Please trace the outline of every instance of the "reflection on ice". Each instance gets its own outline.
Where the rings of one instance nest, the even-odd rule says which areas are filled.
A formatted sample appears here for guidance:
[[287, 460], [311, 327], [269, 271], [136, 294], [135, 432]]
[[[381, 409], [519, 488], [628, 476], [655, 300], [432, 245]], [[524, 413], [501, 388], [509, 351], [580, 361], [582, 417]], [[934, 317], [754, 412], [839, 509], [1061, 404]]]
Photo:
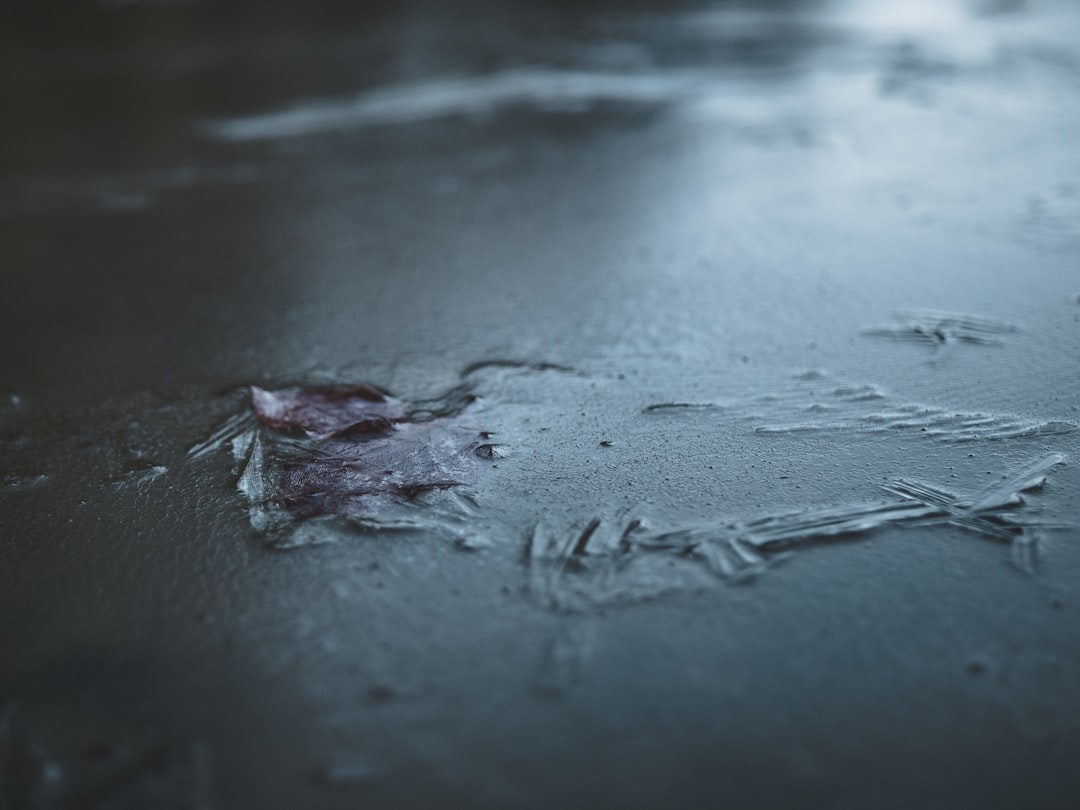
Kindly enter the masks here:
[[[722, 7], [698, 11], [599, 16], [588, 20], [589, 27], [604, 34], [600, 40], [549, 42], [546, 57], [532, 64], [516, 64], [509, 54], [494, 69], [479, 74], [451, 67], [370, 87], [351, 97], [302, 99], [279, 110], [203, 121], [202, 134], [225, 142], [288, 138], [374, 126], [416, 123], [454, 116], [478, 116], [513, 107], [526, 107], [541, 112], [583, 112], [599, 104], [676, 105], [691, 101], [690, 108], [734, 111], [737, 117], [774, 116], [844, 105], [851, 93], [863, 91], [862, 77], [876, 77], [880, 95], [900, 94], [925, 102], [925, 84], [966, 74], [970, 78], [1005, 69], [1014, 72], [1025, 62], [1044, 60], [1072, 62], [1063, 33], [1078, 23], [1073, 12], [1062, 4], [1029, 21], [1019, 14], [1000, 20], [984, 6], [958, 2], [879, 3], [866, 0], [847, 1], [797, 8]], [[785, 91], [780, 105], [767, 100], [780, 87]], [[873, 118], [872, 110], [862, 109], [859, 118]]]
[[215, 121], [204, 125], [204, 133], [221, 140], [242, 141], [293, 137], [377, 125], [414, 123], [452, 116], [475, 115], [514, 105], [530, 106], [543, 111], [577, 111], [602, 102], [656, 104], [673, 101], [690, 94], [701, 82], [700, 77], [686, 73], [664, 73], [627, 74], [545, 69], [520, 69], [476, 77], [446, 78], [379, 88], [349, 99], [304, 102], [277, 112]]

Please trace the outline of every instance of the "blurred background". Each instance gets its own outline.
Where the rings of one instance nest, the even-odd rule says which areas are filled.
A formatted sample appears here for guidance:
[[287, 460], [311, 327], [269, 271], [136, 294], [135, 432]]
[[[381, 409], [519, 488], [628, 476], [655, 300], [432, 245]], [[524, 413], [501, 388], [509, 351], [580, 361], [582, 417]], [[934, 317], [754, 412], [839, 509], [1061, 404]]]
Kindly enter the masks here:
[[[287, 374], [303, 363], [357, 361], [356, 322], [388, 310], [414, 328], [385, 335], [398, 353], [441, 354], [453, 314], [483, 307], [484, 335], [463, 353], [523, 350], [565, 339], [564, 324], [588, 325], [583, 347], [626, 342], [628, 319], [649, 351], [677, 342], [678, 325], [637, 304], [644, 294], [698, 317], [684, 350], [744, 354], [716, 322], [721, 311], [755, 312], [756, 327], [772, 331], [771, 308], [791, 304], [790, 325], [864, 310], [869, 287], [903, 305], [925, 305], [910, 274], [937, 239], [948, 253], [967, 240], [1041, 256], [1076, 250], [1079, 195], [1071, 134], [1076, 121], [1076, 11], [1067, 2], [921, 2], [902, 5], [839, 0], [807, 3], [386, 3], [220, 4], [207, 2], [11, 4], [4, 8], [0, 207], [5, 237], [5, 345], [12, 345], [47, 318], [56, 324], [8, 359], [8, 385], [129, 386], [247, 373], [246, 350]], [[844, 293], [805, 307], [784, 279], [826, 271]], [[769, 278], [764, 289], [728, 290], [718, 277], [750, 272], [751, 260]], [[525, 301], [575, 315], [570, 321], [538, 316], [525, 336], [518, 329]], [[276, 339], [315, 317], [324, 323], [317, 341]], [[958, 308], [987, 309], [962, 268]], [[43, 372], [44, 361], [62, 357], [65, 383]], [[740, 268], [720, 274], [698, 266], [724, 264], [735, 254]], [[371, 359], [390, 346], [365, 333]], [[814, 261], [822, 244], [842, 254]], [[967, 266], [996, 261], [996, 248]], [[392, 276], [402, 295], [379, 286]], [[610, 318], [588, 300], [616, 308]]]

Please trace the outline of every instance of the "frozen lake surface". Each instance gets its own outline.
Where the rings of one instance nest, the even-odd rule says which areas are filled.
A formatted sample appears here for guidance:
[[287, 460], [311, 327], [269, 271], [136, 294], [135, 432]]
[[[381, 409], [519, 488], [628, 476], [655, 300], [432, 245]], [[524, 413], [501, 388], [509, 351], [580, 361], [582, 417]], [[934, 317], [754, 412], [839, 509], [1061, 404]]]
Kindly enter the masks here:
[[509, 4], [478, 1], [460, 4], [100, 3], [51, 14], [17, 6], [0, 12], [4, 122], [0, 135], [0, 547], [0, 806], [15, 808], [649, 807], [704, 803], [742, 807], [959, 808], [1072, 806], [1080, 790], [1080, 385], [1080, 7], [1052, 0]]

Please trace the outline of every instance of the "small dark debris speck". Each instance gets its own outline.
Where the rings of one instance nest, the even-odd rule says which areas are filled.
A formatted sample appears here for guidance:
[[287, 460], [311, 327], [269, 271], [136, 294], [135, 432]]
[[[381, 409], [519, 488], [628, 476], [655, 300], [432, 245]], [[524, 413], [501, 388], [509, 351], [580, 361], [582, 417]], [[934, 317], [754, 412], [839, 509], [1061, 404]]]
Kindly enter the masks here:
[[367, 692], [368, 699], [374, 703], [382, 704], [387, 703], [397, 698], [398, 694], [392, 687], [385, 685], [379, 684], [370, 687]]
[[987, 666], [983, 661], [976, 659], [971, 659], [965, 663], [965, 671], [970, 675], [976, 677], [984, 675], [987, 670]]

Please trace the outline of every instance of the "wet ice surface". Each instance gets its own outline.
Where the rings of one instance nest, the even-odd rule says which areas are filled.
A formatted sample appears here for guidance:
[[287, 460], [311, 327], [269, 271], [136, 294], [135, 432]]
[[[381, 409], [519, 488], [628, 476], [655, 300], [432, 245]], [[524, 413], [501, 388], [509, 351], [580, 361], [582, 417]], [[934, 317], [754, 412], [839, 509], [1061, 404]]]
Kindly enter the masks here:
[[[499, 401], [506, 393], [506, 376], [478, 380], [477, 372], [509, 369], [519, 391], [531, 399], [560, 376], [571, 375], [583, 381], [591, 376], [552, 364], [503, 361], [466, 367], [459, 385], [418, 405], [395, 399], [371, 384], [273, 391], [250, 387], [250, 413], [234, 415], [187, 452], [192, 461], [228, 449], [236, 465], [238, 492], [247, 500], [251, 524], [273, 548], [285, 550], [361, 538], [364, 533], [406, 532], [453, 538], [458, 547], [472, 550], [522, 541], [520, 520], [488, 519], [470, 488], [497, 458], [525, 450], [540, 451], [553, 440], [542, 437], [496, 452], [492, 433], [473, 426], [467, 409], [479, 401], [486, 418], [498, 423], [516, 419], [513, 401]], [[962, 496], [941, 486], [904, 477], [890, 478], [880, 488], [894, 498], [837, 506], [812, 504], [756, 515], [732, 515], [732, 504], [694, 523], [673, 522], [671, 505], [653, 497], [612, 514], [574, 515], [555, 523], [545, 516], [524, 539], [528, 591], [539, 604], [561, 611], [584, 611], [614, 604], [630, 604], [703, 584], [701, 568], [720, 579], [739, 583], [758, 575], [792, 549], [843, 538], [868, 536], [881, 528], [951, 526], [1008, 544], [1017, 567], [1033, 574], [1042, 532], [1077, 528], [1028, 504], [1024, 494], [1042, 487], [1051, 471], [1066, 464], [1066, 455], [1056, 452], [1032, 456], [996, 480]], [[888, 443], [911, 438], [965, 445], [1059, 436], [1076, 430], [1073, 422], [1028, 422], [1012, 416], [950, 413], [943, 409], [915, 405], [864, 413], [867, 404], [882, 407], [888, 396], [879, 386], [841, 384], [817, 370], [791, 375], [788, 391], [752, 396], [734, 404], [655, 403], [642, 408], [637, 418], [639, 433], [663, 415], [710, 417], [706, 431], [724, 427], [755, 436], [778, 436], [827, 431], [845, 435], [884, 434]], [[753, 425], [761, 409], [829, 414], [816, 422], [765, 427]], [[608, 489], [602, 483], [591, 493], [599, 502]], [[559, 466], [532, 472], [555, 478]], [[703, 501], [711, 484], [699, 481]], [[344, 520], [307, 520], [340, 515]], [[143, 477], [160, 474], [154, 466]]]
[[152, 207], [162, 196], [204, 186], [226, 186], [252, 183], [257, 179], [252, 167], [217, 169], [205, 167], [182, 167], [98, 176], [37, 178], [8, 186], [0, 185], [0, 215], [56, 209], [93, 210], [114, 213], [133, 213]]
[[34, 732], [13, 706], [0, 706], [0, 786], [5, 803], [14, 807], [30, 807], [37, 806], [48, 800], [62, 785], [64, 778], [63, 770], [42, 747], [40, 741], [35, 739]]
[[0, 228], [7, 296], [0, 296], [0, 613], [0, 705], [0, 790], [29, 806], [374, 807], [639, 807], [726, 801], [741, 806], [1064, 806], [1073, 795], [1080, 674], [1076, 627], [1080, 357], [1077, 9], [1068, 2], [718, 4], [679, 6], [488, 4], [468, 15], [434, 4], [290, 12], [261, 7], [238, 22], [207, 4], [135, 4], [84, 11], [77, 42], [44, 17], [0, 25], [14, 69], [0, 75], [0, 100], [18, 113], [1, 127]]
[[124, 808], [147, 807], [209, 807], [209, 763], [205, 746], [199, 742], [140, 745], [100, 742], [89, 745], [65, 767], [53, 759], [38, 739], [41, 731], [24, 718], [17, 705], [0, 708], [0, 774], [4, 801], [13, 808], [90, 807]]
[[[100, 488], [84, 483], [85, 510], [138, 514], [156, 502], [189, 512], [200, 532], [224, 518], [232, 528], [213, 537], [214, 556], [264, 547], [303, 553], [267, 558], [273, 567], [295, 558], [314, 578], [302, 599], [281, 612], [269, 604], [242, 609], [243, 623], [263, 639], [268, 615], [310, 663], [265, 648], [246, 653], [304, 683], [357, 658], [338, 617], [320, 620], [314, 606], [327, 602], [351, 618], [361, 605], [394, 627], [413, 581], [451, 589], [458, 610], [471, 602], [533, 628], [516, 643], [530, 651], [507, 676], [522, 692], [517, 698], [544, 706], [586, 699], [610, 676], [607, 661], [619, 636], [662, 608], [704, 617], [720, 607], [701, 605], [702, 593], [746, 593], [723, 610], [723, 626], [742, 626], [761, 604], [777, 605], [820, 584], [823, 571], [846, 568], [896, 588], [931, 573], [945, 559], [961, 578], [1009, 589], [1002, 570], [1053, 612], [1050, 596], [1076, 573], [1074, 511], [1068, 506], [1075, 430], [976, 433], [959, 443], [919, 429], [760, 432], [761, 409], [800, 410], [822, 400], [848, 416], [886, 407], [895, 395], [883, 385], [847, 382], [826, 371], [677, 368], [643, 359], [623, 366], [599, 361], [579, 369], [543, 362], [470, 362], [442, 390], [392, 398], [371, 387], [268, 384], [223, 395], [200, 388], [178, 396], [114, 402], [75, 421], [105, 429], [109, 474]], [[312, 517], [284, 509], [281, 463], [319, 459], [318, 449], [344, 442], [350, 454], [373, 442], [392, 442], [403, 427], [456, 428], [472, 424], [468, 447], [494, 434], [504, 451], [498, 460], [466, 456], [486, 472], [446, 491]], [[230, 758], [217, 747], [146, 741], [136, 753], [89, 764], [63, 756], [64, 785], [40, 796], [99, 796], [106, 807], [167, 795], [215, 796], [214, 760]], [[303, 788], [339, 797], [393, 786], [412, 753], [354, 736], [372, 710], [338, 698], [339, 685], [314, 688], [308, 699], [330, 701], [315, 716], [333, 727], [314, 738], [341, 740], [324, 753], [289, 761]], [[427, 712], [440, 703], [439, 688], [412, 686], [400, 653], [384, 652], [360, 666], [370, 680], [394, 683], [384, 711]], [[1012, 695], [1013, 654], [964, 644], [955, 671]], [[1041, 705], [1004, 703], [1026, 735], [1038, 739], [1063, 727]], [[60, 460], [81, 434], [70, 426], [50, 436], [30, 433], [27, 441], [52, 443]], [[1041, 660], [1037, 670], [1020, 674], [1017, 685], [1053, 680], [1062, 662]], [[199, 607], [198, 631], [214, 636], [238, 620], [227, 614], [205, 624]], [[247, 554], [239, 575], [271, 571]], [[174, 553], [167, 533], [151, 539], [160, 552]], [[408, 457], [409, 431], [388, 457]], [[531, 612], [557, 617], [554, 625], [532, 624]], [[246, 531], [240, 519], [241, 506], [260, 532]], [[70, 473], [59, 463], [49, 473], [62, 482]], [[447, 754], [437, 744], [426, 756], [440, 762]], [[136, 548], [146, 542], [130, 531], [120, 531]], [[771, 643], [750, 626], [752, 645]], [[449, 457], [458, 460], [462, 445], [450, 442]], [[953, 596], [928, 588], [957, 610]], [[735, 406], [717, 404], [722, 390]], [[1070, 686], [1055, 686], [1069, 700]]]

